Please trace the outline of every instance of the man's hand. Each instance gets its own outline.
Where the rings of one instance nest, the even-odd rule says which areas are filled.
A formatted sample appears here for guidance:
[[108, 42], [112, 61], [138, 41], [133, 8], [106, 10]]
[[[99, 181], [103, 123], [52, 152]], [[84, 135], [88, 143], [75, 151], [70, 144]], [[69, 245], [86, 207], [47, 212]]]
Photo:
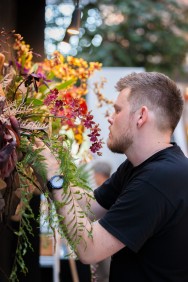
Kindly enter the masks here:
[[60, 174], [59, 164], [57, 160], [50, 150], [44, 143], [41, 139], [37, 138], [35, 138], [35, 144], [37, 148], [42, 148], [42, 150], [40, 154], [45, 158], [45, 162], [47, 170], [47, 180], [49, 180], [52, 176]]

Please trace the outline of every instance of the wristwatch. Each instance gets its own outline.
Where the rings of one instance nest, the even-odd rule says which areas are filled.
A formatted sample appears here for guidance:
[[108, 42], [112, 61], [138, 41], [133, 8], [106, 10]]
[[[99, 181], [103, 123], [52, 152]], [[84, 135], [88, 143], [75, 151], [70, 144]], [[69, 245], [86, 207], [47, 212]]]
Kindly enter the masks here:
[[54, 175], [47, 183], [47, 187], [49, 191], [52, 191], [54, 189], [61, 189], [63, 186], [64, 181], [64, 177], [61, 175]]

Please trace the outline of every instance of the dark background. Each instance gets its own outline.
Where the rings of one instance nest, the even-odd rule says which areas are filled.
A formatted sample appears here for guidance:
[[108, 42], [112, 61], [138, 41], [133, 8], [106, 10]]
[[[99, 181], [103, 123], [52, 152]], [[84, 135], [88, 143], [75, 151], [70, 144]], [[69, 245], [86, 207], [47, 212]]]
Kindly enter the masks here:
[[24, 41], [30, 45], [33, 48], [34, 52], [39, 53], [44, 59], [44, 39], [45, 17], [45, 0], [0, 0], [0, 28], [4, 27], [6, 31], [16, 30], [16, 33], [20, 33], [24, 37]]

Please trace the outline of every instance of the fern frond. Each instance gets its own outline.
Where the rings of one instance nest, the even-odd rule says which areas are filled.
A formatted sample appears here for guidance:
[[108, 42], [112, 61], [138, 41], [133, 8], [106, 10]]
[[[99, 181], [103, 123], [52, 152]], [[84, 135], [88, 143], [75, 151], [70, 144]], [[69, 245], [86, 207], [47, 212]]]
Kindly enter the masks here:
[[43, 149], [39, 148], [34, 148], [32, 143], [29, 142], [26, 138], [22, 138], [21, 142], [20, 147], [21, 152], [24, 154], [22, 159], [20, 162], [25, 169], [28, 168], [32, 167], [34, 171], [37, 171], [38, 176], [45, 182], [47, 178], [46, 169], [45, 158], [40, 154]]
[[16, 252], [13, 267], [10, 278], [10, 281], [19, 281], [17, 277], [18, 270], [20, 270], [25, 275], [28, 271], [27, 267], [25, 264], [24, 257], [29, 248], [33, 251], [33, 250], [32, 246], [29, 240], [28, 235], [34, 236], [33, 234], [32, 227], [30, 221], [31, 218], [34, 219], [34, 215], [32, 210], [29, 204], [29, 202], [28, 197], [30, 200], [32, 196], [31, 192], [29, 196], [28, 194], [28, 190], [25, 184], [25, 180], [26, 178], [22, 175], [19, 174], [20, 186], [21, 189], [22, 187], [21, 193], [21, 197], [22, 207], [20, 211], [20, 222], [19, 231], [15, 232], [15, 233], [18, 237]]

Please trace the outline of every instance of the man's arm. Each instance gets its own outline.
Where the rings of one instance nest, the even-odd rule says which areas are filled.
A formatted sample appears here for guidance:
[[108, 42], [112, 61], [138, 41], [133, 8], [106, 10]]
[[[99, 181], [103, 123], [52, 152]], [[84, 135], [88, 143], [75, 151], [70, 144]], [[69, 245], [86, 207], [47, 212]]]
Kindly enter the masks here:
[[[92, 264], [100, 261], [112, 255], [121, 249], [126, 246], [112, 235], [108, 232], [96, 221], [92, 222], [89, 217], [83, 213], [84, 209], [84, 200], [77, 202], [75, 195], [73, 195], [74, 203], [74, 209], [72, 209], [72, 203], [68, 203], [58, 208], [58, 212], [62, 217], [63, 224], [66, 225], [67, 229], [65, 234], [69, 242], [73, 240], [77, 242], [75, 251], [79, 258], [82, 262], [88, 264]], [[58, 163], [56, 159], [46, 146], [42, 152], [42, 153], [46, 160], [47, 172], [47, 177], [48, 181], [53, 175], [59, 174], [59, 167]], [[102, 207], [95, 201], [91, 199], [91, 211], [95, 216], [96, 219], [101, 218], [107, 211]], [[52, 192], [52, 196], [53, 200], [61, 203], [65, 201], [66, 193], [64, 193], [63, 189], [54, 189]], [[42, 147], [45, 145], [40, 141], [36, 142], [37, 147]], [[76, 222], [71, 220], [76, 216]], [[67, 188], [70, 189], [79, 189], [77, 188]], [[81, 225], [85, 228], [80, 228]]]
[[[68, 227], [67, 234], [67, 238], [69, 241], [71, 237], [72, 238], [74, 230], [73, 225], [75, 224], [75, 220], [71, 225], [70, 223], [72, 219], [75, 215], [75, 209], [76, 211], [76, 216], [78, 216], [77, 225], [76, 227], [77, 231], [75, 235], [75, 240], [79, 240], [75, 251], [79, 258], [83, 263], [90, 264], [96, 263], [112, 255], [122, 249], [125, 245], [104, 229], [97, 221], [91, 222], [89, 218], [85, 216], [79, 219], [80, 212], [83, 211], [81, 207], [75, 203], [74, 208], [71, 212], [71, 204], [67, 204], [62, 207], [58, 209], [58, 213], [63, 216], [63, 223]], [[60, 202], [64, 201], [64, 196], [63, 189], [58, 190], [53, 190], [53, 200]], [[97, 209], [101, 212], [103, 208], [95, 201], [95, 205], [94, 210]], [[81, 223], [83, 224], [84, 228], [79, 228]], [[79, 238], [83, 238], [80, 241]]]

